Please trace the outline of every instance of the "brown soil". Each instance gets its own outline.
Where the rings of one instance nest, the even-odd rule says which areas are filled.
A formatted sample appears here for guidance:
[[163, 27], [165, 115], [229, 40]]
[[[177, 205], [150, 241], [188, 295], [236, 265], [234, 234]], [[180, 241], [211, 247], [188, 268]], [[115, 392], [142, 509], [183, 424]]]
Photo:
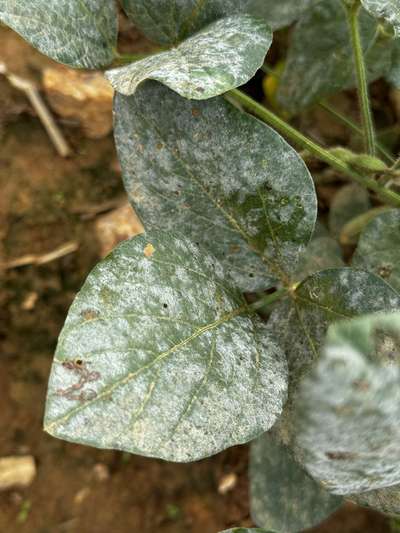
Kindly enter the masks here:
[[[46, 253], [68, 241], [75, 240], [79, 243], [78, 251], [45, 265], [13, 268], [0, 273], [0, 456], [33, 454], [37, 465], [37, 476], [29, 488], [0, 492], [0, 533], [215, 533], [232, 525], [253, 525], [249, 516], [247, 489], [247, 446], [231, 449], [211, 459], [188, 465], [176, 465], [112, 451], [102, 451], [57, 440], [41, 431], [47, 379], [56, 341], [72, 299], [90, 270], [99, 258], [99, 246], [95, 241], [93, 219], [86, 220], [80, 215], [86, 208], [120, 196], [123, 192], [111, 136], [94, 142], [86, 140], [79, 130], [63, 126], [63, 130], [74, 150], [74, 156], [68, 160], [58, 157], [41, 125], [23, 96], [0, 78], [0, 262], [6, 262], [24, 255]], [[312, 531], [322, 533], [382, 533], [388, 531], [386, 520], [378, 514], [348, 505], [325, 525]], [[0, 28], [1, 56], [17, 73], [35, 77], [49, 61], [33, 51], [10, 31]], [[234, 472], [237, 476], [237, 485], [225, 495], [218, 494], [218, 486], [224, 475]]]

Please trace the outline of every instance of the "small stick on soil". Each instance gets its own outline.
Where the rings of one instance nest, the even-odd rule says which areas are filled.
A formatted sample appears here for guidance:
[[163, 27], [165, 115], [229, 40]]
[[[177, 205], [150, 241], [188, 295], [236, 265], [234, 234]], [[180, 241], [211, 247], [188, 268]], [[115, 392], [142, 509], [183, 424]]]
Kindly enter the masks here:
[[58, 153], [62, 157], [68, 157], [71, 153], [71, 149], [49, 110], [45, 104], [36, 86], [30, 81], [10, 73], [4, 63], [0, 63], [0, 74], [4, 75], [12, 86], [24, 92], [32, 105], [46, 130], [50, 138]]
[[51, 262], [62, 257], [66, 255], [75, 252], [79, 248], [79, 244], [75, 241], [70, 241], [58, 247], [52, 251], [44, 254], [31, 254], [20, 257], [7, 262], [0, 263], [0, 269], [11, 269], [24, 266], [33, 265], [40, 265]]

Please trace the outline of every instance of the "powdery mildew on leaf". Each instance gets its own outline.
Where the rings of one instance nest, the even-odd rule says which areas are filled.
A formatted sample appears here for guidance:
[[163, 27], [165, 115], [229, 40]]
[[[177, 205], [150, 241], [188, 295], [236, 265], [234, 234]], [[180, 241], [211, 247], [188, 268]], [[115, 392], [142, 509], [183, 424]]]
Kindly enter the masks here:
[[292, 0], [240, 0], [123, 0], [124, 9], [135, 25], [151, 39], [165, 45], [176, 44], [218, 19], [236, 14], [249, 14], [264, 19], [273, 30], [290, 24], [312, 5], [321, 0], [296, 0], [295, 4]]
[[[284, 72], [281, 78], [278, 96], [280, 103], [290, 111], [295, 112], [320, 100], [326, 96], [355, 86], [355, 73], [350, 35], [345, 11], [341, 0], [323, 0], [305, 14], [298, 23], [293, 33]], [[372, 81], [387, 73], [391, 69], [393, 41], [378, 34], [376, 20], [362, 10], [360, 19], [361, 33], [365, 55], [368, 79]]]
[[251, 444], [250, 467], [250, 478], [251, 514], [255, 523], [261, 526], [270, 527], [282, 532], [293, 533], [316, 525], [337, 509], [342, 504], [342, 499], [329, 493], [309, 476], [301, 466], [295, 461], [289, 448], [280, 442], [272, 429]]
[[115, 136], [125, 187], [146, 228], [161, 226], [169, 230], [179, 230], [196, 242], [203, 244], [220, 260], [242, 290], [252, 291], [262, 289], [289, 275], [296, 266], [297, 259], [311, 237], [316, 217], [316, 196], [311, 176], [296, 152], [273, 130], [252, 117], [238, 110], [220, 97], [203, 102], [190, 102], [163, 86], [154, 82], [145, 82], [132, 97], [117, 96], [115, 102]]
[[360, 494], [355, 494], [348, 496], [351, 500], [360, 505], [372, 508], [380, 512], [387, 514], [400, 516], [400, 485], [396, 485], [391, 487], [364, 492]]
[[272, 32], [262, 20], [246, 15], [237, 15], [218, 20], [172, 49], [110, 71], [106, 75], [116, 91], [126, 95], [132, 95], [140, 83], [147, 79], [154, 79], [166, 85], [184, 97], [192, 99], [206, 99], [226, 92], [247, 82], [263, 64], [265, 56], [272, 42]]
[[311, 373], [301, 382], [296, 399], [296, 444], [304, 450], [304, 462], [309, 473], [324, 484], [331, 492], [343, 495], [388, 487], [400, 483], [400, 452], [398, 443], [400, 439], [400, 312], [365, 316], [349, 321], [338, 323], [330, 327], [323, 354]]
[[338, 243], [332, 238], [328, 236], [320, 236], [312, 239], [305, 251], [300, 258], [294, 278], [295, 279], [300, 281], [313, 274], [316, 272], [330, 268], [335, 268], [344, 266], [342, 251]]
[[384, 213], [380, 214], [368, 224], [361, 234], [357, 248], [352, 260], [353, 267], [368, 270], [383, 278], [396, 290], [400, 292], [400, 210], [395, 209]]
[[[287, 370], [283, 353], [269, 337], [264, 324], [257, 316], [239, 316], [248, 309], [242, 295], [228, 283], [222, 267], [218, 261], [185, 238], [158, 232], [139, 236], [122, 244], [93, 270], [71, 307], [59, 340], [50, 378], [44, 430], [62, 439], [103, 448], [111, 448], [173, 461], [193, 461], [216, 453], [228, 447], [251, 440], [270, 427], [280, 414], [286, 398]], [[91, 374], [79, 388], [82, 372], [72, 367], [74, 361], [82, 369], [88, 369]], [[153, 254], [144, 253], [150, 243]]]
[[385, 281], [371, 273], [350, 268], [335, 268], [318, 272], [308, 278], [299, 285], [294, 294], [294, 298], [282, 302], [273, 312], [268, 324], [270, 330], [279, 332], [280, 344], [285, 351], [287, 356], [293, 384], [297, 381], [299, 375], [310, 368], [310, 364], [317, 360], [328, 328], [331, 323], [356, 317], [363, 314], [400, 309], [400, 297]]
[[117, 23], [117, 11], [115, 2], [111, 0], [0, 0], [0, 20], [12, 28], [40, 51], [55, 60], [73, 67], [88, 68], [96, 68], [110, 64], [114, 56], [118, 30]]
[[400, 37], [400, 4], [399, 0], [361, 0], [361, 2], [364, 7], [370, 14], [379, 19], [381, 19], [392, 25], [395, 33], [397, 37]]

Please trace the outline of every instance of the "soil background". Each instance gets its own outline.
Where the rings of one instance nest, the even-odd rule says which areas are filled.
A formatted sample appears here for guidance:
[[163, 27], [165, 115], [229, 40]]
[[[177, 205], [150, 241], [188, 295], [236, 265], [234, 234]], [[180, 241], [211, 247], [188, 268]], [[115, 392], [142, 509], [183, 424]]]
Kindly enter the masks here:
[[[103, 451], [56, 440], [41, 431], [47, 381], [54, 349], [69, 306], [88, 273], [100, 257], [101, 243], [97, 241], [96, 220], [110, 206], [117, 205], [124, 193], [111, 134], [99, 139], [88, 139], [82, 129], [70, 119], [56, 118], [74, 153], [69, 159], [58, 156], [41, 123], [23, 93], [12, 87], [4, 77], [0, 77], [0, 262], [4, 265], [22, 256], [47, 253], [70, 241], [78, 243], [78, 250], [46, 264], [4, 268], [0, 271], [0, 457], [29, 454], [35, 458], [37, 474], [29, 488], [0, 491], [0, 533], [215, 533], [234, 525], [250, 526], [247, 473], [248, 451], [246, 446], [231, 449], [213, 458], [192, 464], [178, 465], [111, 451]], [[0, 61], [4, 61], [13, 72], [41, 83], [41, 72], [53, 63], [33, 50], [10, 30], [0, 27]], [[376, 513], [347, 504], [324, 524], [312, 531], [316, 533], [382, 533], [390, 531], [387, 519]], [[235, 480], [231, 489], [223, 495], [218, 489], [226, 476]], [[332, 185], [320, 190], [321, 203], [328, 202]], [[331, 134], [332, 127], [321, 125]], [[132, 45], [127, 36], [125, 46]]]

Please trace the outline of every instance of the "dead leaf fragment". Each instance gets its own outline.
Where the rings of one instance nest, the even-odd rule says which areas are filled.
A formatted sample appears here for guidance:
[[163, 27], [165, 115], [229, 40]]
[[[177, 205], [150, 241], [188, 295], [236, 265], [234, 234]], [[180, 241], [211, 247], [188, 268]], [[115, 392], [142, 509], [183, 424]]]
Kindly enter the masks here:
[[35, 477], [36, 473], [36, 468], [34, 458], [30, 456], [12, 456], [0, 458], [0, 490], [6, 490], [13, 487], [26, 487], [30, 485]]

